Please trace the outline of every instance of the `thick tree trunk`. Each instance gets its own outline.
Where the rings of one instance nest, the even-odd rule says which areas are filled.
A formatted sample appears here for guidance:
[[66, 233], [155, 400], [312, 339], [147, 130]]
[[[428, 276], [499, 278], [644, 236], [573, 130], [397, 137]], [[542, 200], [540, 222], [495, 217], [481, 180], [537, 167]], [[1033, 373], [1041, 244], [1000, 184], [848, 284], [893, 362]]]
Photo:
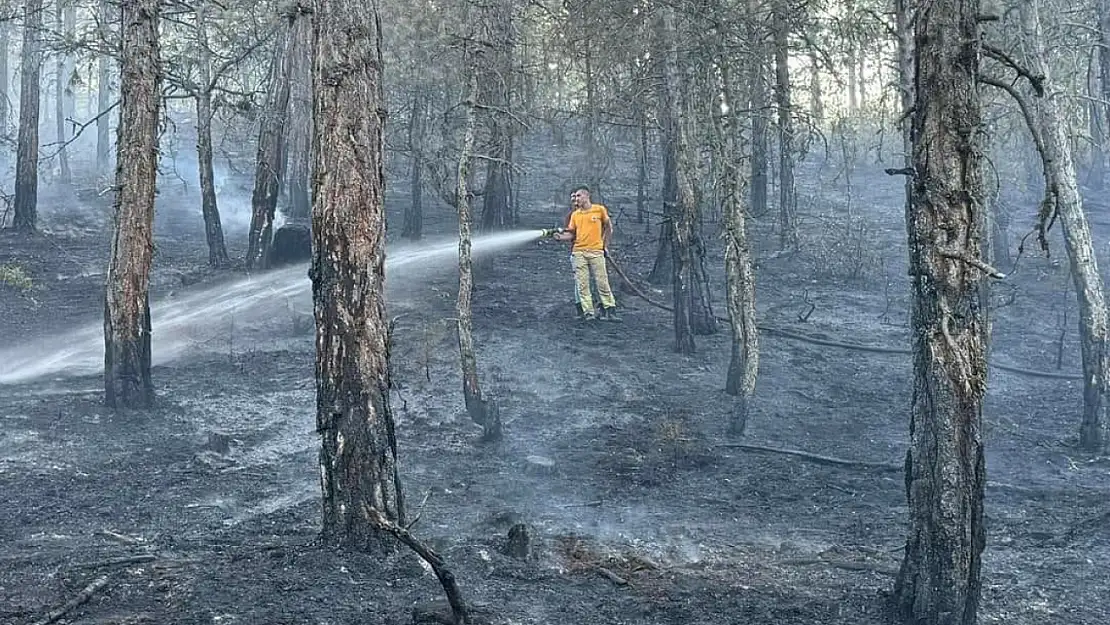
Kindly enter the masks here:
[[268, 100], [262, 117], [258, 143], [254, 187], [252, 195], [252, 217], [248, 237], [248, 248], [245, 262], [247, 269], [267, 268], [273, 232], [273, 223], [287, 158], [285, 127], [290, 95], [290, 72], [292, 63], [293, 39], [293, 26], [297, 9], [293, 6], [285, 16], [285, 23], [278, 35], [271, 67]]
[[[903, 149], [902, 166], [907, 171], [913, 171], [913, 118], [911, 114], [914, 106], [915, 81], [914, 74], [914, 37], [913, 26], [914, 0], [896, 0], [895, 9], [895, 21], [897, 41], [897, 58], [900, 100], [902, 111], [900, 118]], [[909, 242], [915, 240], [913, 228], [914, 221], [913, 206], [913, 176], [906, 176], [905, 187], [904, 221]], [[910, 276], [918, 274], [913, 265], [914, 255], [910, 254]]]
[[746, 428], [751, 400], [754, 394], [759, 366], [759, 341], [755, 303], [755, 281], [751, 250], [746, 229], [746, 214], [743, 198], [744, 181], [740, 155], [736, 145], [738, 113], [734, 105], [735, 100], [728, 57], [722, 52], [718, 52], [718, 59], [721, 75], [722, 108], [725, 112], [719, 119], [715, 144], [717, 160], [723, 164], [722, 193], [726, 205], [725, 220], [725, 262], [729, 319], [732, 332], [731, 358], [726, 376], [726, 393], [736, 398], [729, 425], [729, 432], [734, 435], [742, 435]]
[[[111, 69], [112, 57], [107, 54], [101, 54], [98, 58], [98, 98], [99, 116], [96, 123], [97, 132], [96, 159], [98, 176], [107, 176], [110, 168], [110, 116], [107, 112], [111, 102]], [[108, 0], [99, 0], [98, 11], [98, 19], [100, 30], [101, 41], [110, 41], [111, 6]]]
[[1057, 92], [1051, 76], [1051, 65], [1048, 60], [1039, 15], [1039, 0], [1028, 0], [1020, 4], [1023, 36], [1029, 70], [1042, 78], [1046, 96], [1033, 101], [1044, 149], [1043, 160], [1050, 187], [1048, 195], [1055, 204], [1055, 209], [1059, 216], [1080, 311], [1079, 328], [1084, 379], [1084, 409], [1080, 432], [1081, 448], [1099, 454], [1106, 445], [1105, 399], [1110, 371], [1110, 336], [1104, 287], [1099, 271], [1089, 225], [1084, 212], [1072, 155], [1068, 128], [1058, 100], [1063, 94]]
[[989, 338], [983, 319], [980, 294], [985, 275], [977, 266], [980, 257], [982, 176], [981, 118], [978, 88], [979, 0], [936, 0], [920, 5], [915, 21], [915, 106], [913, 120], [913, 184], [909, 250], [912, 268], [912, 345], [914, 372], [909, 448], [906, 459], [906, 485], [910, 516], [910, 531], [896, 585], [896, 600], [905, 622], [914, 625], [974, 625], [981, 591], [981, 556], [985, 541], [983, 506], [985, 475], [982, 436], [982, 407], [987, 381], [986, 344]]
[[153, 250], [153, 224], [158, 154], [158, 130], [161, 102], [161, 76], [159, 38], [160, 0], [124, 0], [120, 3], [122, 44], [120, 125], [118, 129], [115, 212], [115, 230], [106, 280], [104, 331], [105, 345], [105, 403], [112, 408], [145, 408], [153, 404], [154, 395], [151, 373], [151, 335], [149, 301], [149, 279]]
[[323, 437], [319, 460], [323, 501], [323, 534], [328, 540], [361, 546], [379, 542], [368, 508], [399, 524], [404, 524], [403, 497], [397, 469], [397, 453], [390, 399], [388, 323], [384, 303], [385, 214], [383, 161], [385, 112], [382, 85], [381, 27], [376, 12], [366, 3], [354, 0], [317, 0], [313, 17], [316, 45], [314, 60], [314, 178], [312, 220], [313, 258], [311, 270], [316, 331], [317, 432]]
[[411, 155], [410, 194], [410, 202], [405, 211], [402, 233], [402, 237], [416, 242], [422, 238], [423, 218], [423, 172], [425, 165], [424, 150], [428, 96], [420, 89], [412, 98], [412, 113], [409, 121], [408, 136], [409, 147]]
[[16, 172], [13, 206], [13, 227], [18, 230], [33, 231], [37, 226], [37, 206], [39, 139], [40, 93], [41, 84], [42, 50], [41, 36], [43, 0], [28, 0], [24, 3], [22, 56], [21, 63], [21, 90]]
[[501, 437], [500, 417], [497, 408], [483, 398], [480, 386], [473, 335], [472, 298], [473, 288], [473, 267], [471, 255], [471, 224], [470, 195], [468, 181], [475, 140], [476, 124], [476, 98], [478, 94], [477, 75], [472, 72], [469, 82], [466, 125], [463, 144], [459, 159], [457, 174], [456, 204], [459, 222], [459, 287], [457, 303], [458, 327], [458, 338], [465, 405], [469, 415], [474, 422], [483, 426], [485, 440], [495, 440]]
[[794, 128], [789, 66], [788, 46], [789, 24], [786, 17], [789, 6], [782, 0], [777, 0], [773, 10], [773, 28], [775, 52], [776, 84], [776, 99], [778, 114], [780, 181], [780, 247], [783, 251], [796, 249], [798, 245], [796, 194], [794, 175]]
[[211, 54], [208, 46], [206, 9], [208, 4], [208, 0], [201, 0], [196, 6], [196, 27], [199, 44], [198, 72], [200, 85], [200, 92], [195, 94], [197, 113], [197, 146], [202, 209], [207, 244], [209, 251], [209, 266], [216, 268], [226, 267], [230, 262], [225, 242], [215, 189], [213, 163], [211, 73]]
[[310, 7], [303, 4], [297, 5], [292, 28], [292, 57], [290, 71], [290, 92], [288, 106], [288, 149], [286, 183], [288, 191], [288, 221], [296, 224], [306, 224], [310, 221], [311, 205], [311, 182], [312, 92], [312, 17]]
[[809, 66], [810, 74], [809, 86], [810, 96], [810, 113], [815, 124], [819, 126], [824, 122], [825, 112], [820, 77], [820, 69], [817, 51], [811, 44], [808, 49]]

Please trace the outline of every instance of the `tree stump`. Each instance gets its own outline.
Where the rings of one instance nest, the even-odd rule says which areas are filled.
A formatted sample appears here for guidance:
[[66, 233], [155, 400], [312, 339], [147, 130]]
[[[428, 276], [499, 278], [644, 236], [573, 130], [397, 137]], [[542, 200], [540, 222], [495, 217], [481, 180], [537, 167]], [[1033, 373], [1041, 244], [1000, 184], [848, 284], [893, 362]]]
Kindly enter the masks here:
[[532, 556], [532, 538], [530, 528], [524, 523], [517, 523], [511, 527], [508, 533], [508, 541], [505, 548], [505, 553], [511, 557], [521, 560], [529, 560]]
[[311, 231], [308, 225], [284, 225], [275, 232], [270, 250], [270, 266], [273, 267], [310, 261], [312, 257], [311, 238]]

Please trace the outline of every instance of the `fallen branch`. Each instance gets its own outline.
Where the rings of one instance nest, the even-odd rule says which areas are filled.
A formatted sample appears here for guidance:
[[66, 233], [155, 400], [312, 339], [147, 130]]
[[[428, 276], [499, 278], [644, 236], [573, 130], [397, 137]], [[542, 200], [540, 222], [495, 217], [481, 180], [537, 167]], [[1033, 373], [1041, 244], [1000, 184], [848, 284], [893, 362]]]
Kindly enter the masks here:
[[799, 457], [820, 464], [851, 468], [857, 468], [887, 472], [902, 472], [904, 468], [902, 465], [848, 460], [797, 450], [778, 448], [752, 444], [738, 443], [722, 443], [715, 446], [719, 448], [738, 449]]
[[143, 554], [141, 555], [127, 556], [92, 562], [80, 563], [73, 566], [76, 568], [99, 568], [111, 566], [129, 565], [154, 561], [159, 558], [155, 555], [151, 554]]
[[110, 582], [111, 574], [106, 574], [99, 577], [85, 587], [73, 598], [60, 607], [54, 610], [32, 625], [48, 625], [57, 621], [62, 618], [74, 609], [89, 601], [93, 595], [105, 587]]
[[594, 565], [594, 570], [617, 586], [627, 586], [629, 582], [610, 570], [600, 565]]
[[417, 539], [406, 529], [400, 526], [383, 516], [379, 510], [364, 504], [363, 510], [369, 521], [378, 529], [389, 533], [415, 552], [430, 565], [441, 584], [444, 590], [451, 608], [455, 625], [466, 625], [468, 621], [467, 609], [454, 576], [452, 572], [446, 568], [444, 559]]
[[822, 564], [840, 569], [856, 571], [866, 571], [878, 573], [891, 576], [896, 576], [898, 572], [896, 568], [885, 566], [879, 564], [844, 560], [838, 560], [822, 558], [811, 558], [807, 559], [798, 559], [786, 560], [781, 563], [791, 565], [811, 565]]

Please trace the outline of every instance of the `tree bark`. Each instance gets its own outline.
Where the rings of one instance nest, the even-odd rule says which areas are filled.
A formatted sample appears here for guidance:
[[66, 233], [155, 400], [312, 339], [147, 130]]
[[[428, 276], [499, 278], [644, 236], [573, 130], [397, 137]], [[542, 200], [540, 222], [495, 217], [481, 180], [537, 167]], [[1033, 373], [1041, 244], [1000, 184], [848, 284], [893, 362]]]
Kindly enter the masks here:
[[313, 258], [311, 269], [316, 334], [317, 431], [323, 437], [319, 459], [323, 502], [323, 535], [329, 540], [363, 547], [381, 540], [366, 508], [379, 511], [388, 520], [404, 525], [403, 497], [398, 472], [394, 423], [389, 400], [389, 339], [384, 300], [385, 217], [384, 204], [384, 133], [385, 113], [382, 80], [381, 27], [376, 11], [367, 3], [356, 0], [316, 0], [313, 19], [316, 44], [314, 56], [314, 180], [312, 218]]
[[459, 159], [457, 174], [456, 206], [458, 210], [459, 228], [459, 287], [457, 303], [458, 327], [458, 337], [465, 406], [472, 420], [483, 427], [485, 440], [495, 440], [501, 436], [499, 415], [496, 408], [490, 409], [490, 402], [483, 399], [479, 380], [473, 334], [472, 301], [473, 285], [473, 265], [471, 255], [471, 227], [470, 194], [467, 183], [470, 173], [470, 163], [474, 149], [476, 126], [476, 111], [478, 91], [477, 72], [471, 71], [467, 99], [467, 113], [463, 144]]
[[202, 208], [202, 214], [205, 226], [206, 241], [209, 251], [209, 266], [216, 268], [226, 267], [230, 264], [217, 201], [214, 179], [213, 160], [212, 125], [213, 114], [212, 103], [211, 53], [208, 42], [207, 31], [207, 12], [208, 0], [200, 0], [195, 8], [196, 28], [199, 46], [198, 55], [198, 74], [200, 89], [195, 95], [197, 111], [197, 147]]
[[647, 188], [649, 165], [649, 136], [646, 113], [643, 103], [637, 99], [637, 122], [639, 129], [639, 141], [637, 155], [637, 201], [636, 224], [648, 224], [646, 205], [647, 199]]
[[[108, 174], [110, 166], [110, 117], [106, 112], [111, 104], [111, 69], [112, 57], [107, 54], [99, 54], [98, 59], [98, 106], [100, 115], [96, 121], [97, 135], [96, 154], [97, 172], [102, 177]], [[99, 0], [98, 11], [98, 18], [101, 41], [110, 41], [111, 31], [109, 24], [112, 16], [109, 0]]]
[[789, 67], [788, 45], [789, 25], [786, 14], [790, 9], [784, 0], [776, 0], [773, 12], [773, 31], [775, 50], [776, 88], [775, 92], [778, 112], [780, 197], [780, 250], [795, 250], [798, 245], [796, 194], [794, 175], [794, 143], [795, 137]]
[[1110, 373], [1110, 336], [1104, 287], [1099, 271], [1090, 229], [1082, 204], [1067, 125], [1058, 100], [1063, 94], [1055, 91], [1041, 26], [1039, 11], [1040, 0], [1025, 0], [1019, 5], [1028, 67], [1035, 76], [1041, 76], [1046, 97], [1034, 99], [1033, 105], [1040, 127], [1044, 153], [1043, 160], [1049, 184], [1048, 195], [1060, 220], [1080, 312], [1079, 327], [1084, 383], [1084, 407], [1080, 433], [1080, 447], [1093, 453], [1101, 453], [1106, 445], [1105, 397]]
[[1098, 36], [1100, 45], [1098, 51], [1098, 95], [1101, 102], [1092, 103], [1093, 111], [1092, 118], [1098, 122], [1099, 132], [1095, 136], [1094, 156], [1095, 160], [1094, 164], [1096, 181], [1094, 185], [1096, 189], [1105, 189], [1107, 180], [1107, 155], [1110, 150], [1110, 0], [1097, 0], [1096, 6], [1098, 17]]
[[285, 23], [278, 35], [271, 67], [268, 100], [262, 117], [258, 143], [255, 178], [252, 196], [252, 217], [248, 237], [248, 247], [245, 264], [248, 270], [268, 267], [269, 250], [272, 242], [273, 223], [287, 158], [286, 140], [284, 126], [286, 122], [290, 95], [290, 71], [292, 63], [293, 39], [293, 26], [297, 9], [293, 7], [284, 15]]
[[22, 56], [21, 63], [21, 90], [16, 172], [13, 206], [13, 228], [23, 231], [34, 231], [37, 226], [37, 207], [40, 99], [42, 56], [41, 36], [43, 4], [42, 0], [26, 0], [24, 7]]
[[115, 228], [106, 280], [104, 329], [105, 347], [105, 404], [114, 408], [145, 408], [153, 405], [154, 393], [151, 372], [151, 327], [149, 303], [149, 278], [153, 252], [153, 226], [158, 154], [158, 128], [161, 104], [161, 67], [159, 40], [160, 0], [123, 0], [120, 4], [122, 45], [121, 52], [121, 88], [120, 123], [118, 128], [115, 212]]
[[896, 600], [905, 622], [914, 625], [974, 625], [981, 589], [981, 555], [984, 547], [983, 500], [985, 477], [982, 435], [982, 406], [987, 381], [986, 344], [989, 338], [981, 307], [981, 282], [987, 278], [973, 263], [980, 257], [982, 176], [981, 115], [978, 89], [980, 0], [936, 0], [919, 6], [915, 21], [915, 106], [913, 120], [913, 180], [909, 252], [911, 257], [913, 298], [911, 320], [914, 369], [909, 448], [904, 466], [911, 527], [896, 584]]

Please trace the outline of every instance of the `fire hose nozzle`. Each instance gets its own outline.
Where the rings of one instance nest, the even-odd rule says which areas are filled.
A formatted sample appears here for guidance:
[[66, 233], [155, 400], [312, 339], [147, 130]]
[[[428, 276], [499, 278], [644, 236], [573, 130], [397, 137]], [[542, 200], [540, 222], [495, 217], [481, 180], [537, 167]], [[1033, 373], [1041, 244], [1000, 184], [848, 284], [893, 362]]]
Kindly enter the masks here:
[[542, 237], [548, 237], [552, 236], [566, 232], [566, 228], [559, 227], [555, 228], [546, 229], [542, 230]]

